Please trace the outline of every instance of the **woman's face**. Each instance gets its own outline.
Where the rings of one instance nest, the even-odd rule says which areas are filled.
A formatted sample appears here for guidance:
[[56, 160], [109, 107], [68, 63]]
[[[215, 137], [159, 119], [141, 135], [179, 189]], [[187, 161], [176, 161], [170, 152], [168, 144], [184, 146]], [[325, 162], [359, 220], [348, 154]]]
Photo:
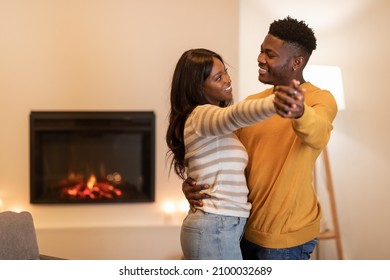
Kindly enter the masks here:
[[206, 80], [204, 84], [204, 94], [209, 103], [215, 105], [219, 105], [221, 101], [226, 101], [232, 99], [232, 91], [231, 80], [226, 68], [224, 64], [217, 58], [213, 58], [214, 61], [212, 70], [209, 76]]

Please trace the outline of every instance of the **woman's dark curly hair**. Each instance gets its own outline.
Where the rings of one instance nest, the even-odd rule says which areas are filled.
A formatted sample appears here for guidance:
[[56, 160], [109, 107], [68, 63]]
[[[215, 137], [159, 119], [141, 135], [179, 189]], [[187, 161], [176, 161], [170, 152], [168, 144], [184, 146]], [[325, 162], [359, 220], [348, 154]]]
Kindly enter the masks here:
[[[214, 63], [213, 57], [219, 60], [224, 64], [222, 57], [218, 54], [206, 49], [201, 48], [197, 49], [191, 49], [183, 53], [176, 65], [172, 80], [170, 98], [170, 102], [171, 106], [169, 116], [169, 123], [166, 135], [166, 142], [169, 149], [167, 156], [171, 156], [170, 171], [173, 167], [175, 172], [180, 178], [185, 179], [185, 153], [184, 138], [183, 134], [184, 130], [184, 126], [188, 116], [193, 111], [196, 106], [209, 103], [204, 94], [203, 90], [205, 81], [211, 73]], [[218, 106], [225, 107], [230, 105], [232, 101], [223, 101]]]
[[317, 45], [316, 38], [312, 29], [303, 21], [299, 21], [288, 16], [284, 19], [272, 22], [269, 28], [269, 34], [270, 34], [284, 41], [288, 42], [301, 48], [309, 55], [311, 55], [313, 50], [315, 50]]

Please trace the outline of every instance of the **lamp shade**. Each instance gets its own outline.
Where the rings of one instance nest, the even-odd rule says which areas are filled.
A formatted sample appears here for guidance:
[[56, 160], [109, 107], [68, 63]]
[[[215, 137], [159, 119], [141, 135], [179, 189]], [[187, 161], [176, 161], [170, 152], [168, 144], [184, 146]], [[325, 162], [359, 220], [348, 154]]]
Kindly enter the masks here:
[[339, 67], [335, 66], [319, 65], [307, 65], [304, 70], [303, 73], [305, 80], [322, 89], [330, 91], [335, 98], [339, 111], [345, 110], [345, 104], [343, 84], [341, 71]]

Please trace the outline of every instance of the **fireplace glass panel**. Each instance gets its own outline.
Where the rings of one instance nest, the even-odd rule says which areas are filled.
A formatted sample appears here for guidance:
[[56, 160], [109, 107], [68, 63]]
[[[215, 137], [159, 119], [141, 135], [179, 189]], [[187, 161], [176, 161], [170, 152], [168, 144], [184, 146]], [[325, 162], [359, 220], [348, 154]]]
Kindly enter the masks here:
[[153, 112], [32, 112], [30, 117], [31, 149], [31, 172], [30, 197], [32, 203], [86, 203], [149, 202], [154, 201], [154, 116]]

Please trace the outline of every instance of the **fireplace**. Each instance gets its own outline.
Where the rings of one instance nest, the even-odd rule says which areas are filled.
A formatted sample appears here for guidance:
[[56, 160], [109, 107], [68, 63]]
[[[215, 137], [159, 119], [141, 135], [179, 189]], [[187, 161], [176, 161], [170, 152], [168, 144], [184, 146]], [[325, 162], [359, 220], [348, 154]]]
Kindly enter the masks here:
[[69, 112], [33, 111], [30, 115], [30, 202], [34, 204], [65, 204], [80, 203], [84, 204], [99, 203], [122, 203], [153, 202], [155, 190], [155, 116], [153, 112]]

